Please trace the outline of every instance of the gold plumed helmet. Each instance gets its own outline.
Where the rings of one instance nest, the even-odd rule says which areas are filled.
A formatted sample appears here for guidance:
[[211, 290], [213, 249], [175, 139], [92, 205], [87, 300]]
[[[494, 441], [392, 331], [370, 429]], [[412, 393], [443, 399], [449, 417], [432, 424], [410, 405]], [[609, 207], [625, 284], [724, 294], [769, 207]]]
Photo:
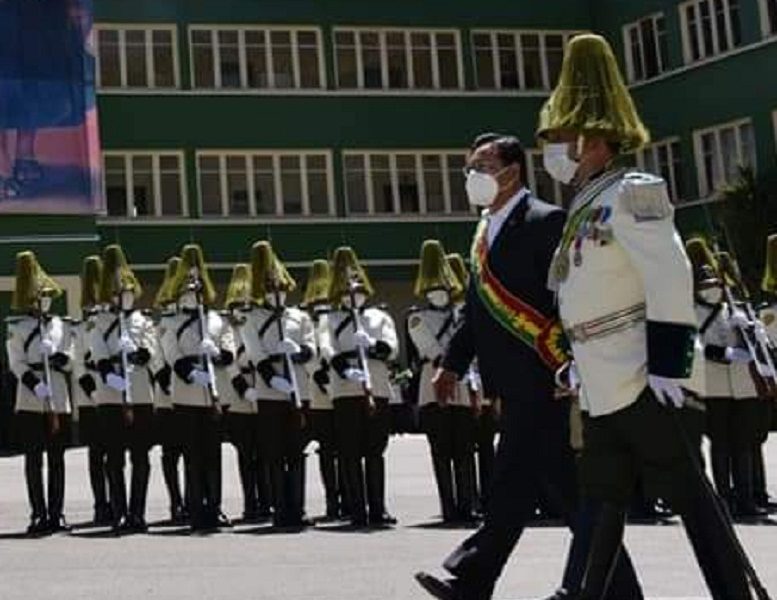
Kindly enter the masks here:
[[761, 286], [763, 291], [773, 294], [777, 293], [777, 234], [772, 234], [767, 239], [766, 259], [765, 266], [765, 270]]
[[182, 259], [176, 255], [168, 259], [164, 277], [160, 285], [154, 300], [154, 306], [158, 308], [162, 308], [176, 301], [171, 288], [178, 269]]
[[719, 268], [716, 259], [707, 242], [703, 237], [695, 237], [687, 240], [685, 244], [686, 252], [691, 263], [694, 281], [695, 286], [700, 289], [705, 289], [719, 284], [718, 272]]
[[216, 291], [209, 274], [202, 249], [198, 244], [188, 244], [183, 247], [181, 254], [181, 261], [178, 266], [175, 276], [170, 285], [170, 300], [177, 300], [193, 287], [198, 281], [201, 287], [202, 302], [207, 305], [213, 305], [217, 297]]
[[446, 259], [452, 271], [457, 278], [460, 284], [461, 292], [457, 294], [452, 294], [452, 299], [454, 303], [462, 301], [469, 283], [470, 273], [462, 256], [458, 253], [451, 253], [446, 256]]
[[100, 303], [100, 288], [102, 276], [102, 261], [99, 255], [91, 255], [84, 258], [82, 265], [81, 278], [81, 308], [92, 308]]
[[331, 274], [329, 262], [323, 259], [318, 259], [313, 261], [309, 271], [303, 300], [303, 304], [308, 306], [329, 301], [329, 290], [331, 282]]
[[332, 262], [332, 277], [329, 292], [330, 301], [334, 304], [339, 304], [343, 297], [349, 293], [349, 285], [352, 280], [357, 282], [362, 291], [369, 297], [374, 296], [374, 289], [365, 270], [360, 264], [357, 256], [355, 252], [351, 247], [344, 246], [335, 250]]
[[142, 286], [129, 266], [121, 245], [113, 244], [104, 248], [102, 256], [103, 267], [100, 285], [100, 298], [103, 303], [111, 303], [114, 297], [118, 295], [123, 291], [131, 290], [138, 299], [142, 294]]
[[267, 294], [276, 289], [288, 293], [296, 290], [296, 282], [275, 253], [269, 241], [260, 241], [253, 244], [251, 249], [252, 297], [257, 301], [263, 303]]
[[600, 135], [614, 143], [619, 143], [621, 151], [625, 153], [639, 149], [650, 141], [650, 134], [639, 117], [633, 100], [624, 82], [614, 54], [608, 42], [602, 36], [591, 34], [581, 34], [571, 39], [568, 45], [557, 86], [541, 111], [537, 135], [540, 139], [552, 132], [572, 132], [584, 135]]
[[742, 280], [738, 265], [732, 255], [728, 252], [724, 251], [720, 251], [715, 254], [715, 258], [718, 266], [718, 272], [720, 277], [725, 279], [726, 285], [735, 287], [744, 292], [745, 288], [743, 287]]
[[31, 251], [23, 251], [16, 254], [16, 267], [15, 286], [12, 298], [12, 309], [19, 311], [26, 311], [35, 307], [40, 297], [46, 296], [56, 298], [62, 295], [63, 290], [43, 269], [38, 262], [35, 254]]
[[446, 259], [444, 248], [438, 240], [427, 240], [422, 243], [419, 266], [414, 286], [414, 292], [417, 298], [424, 298], [429, 290], [442, 289], [448, 291], [452, 296], [461, 293], [461, 285], [458, 279], [451, 269]]
[[251, 273], [251, 269], [249, 265], [244, 263], [239, 263], [234, 266], [229, 284], [227, 289], [224, 308], [229, 309], [238, 306], [244, 306], [250, 304], [252, 300], [251, 294], [252, 292]]

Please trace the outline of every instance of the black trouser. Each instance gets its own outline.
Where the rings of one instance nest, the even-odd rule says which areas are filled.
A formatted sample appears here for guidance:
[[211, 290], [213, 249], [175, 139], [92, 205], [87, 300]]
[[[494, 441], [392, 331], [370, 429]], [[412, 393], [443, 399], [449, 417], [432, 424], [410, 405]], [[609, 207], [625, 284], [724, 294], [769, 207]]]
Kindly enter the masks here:
[[340, 478], [339, 459], [336, 445], [334, 411], [333, 409], [311, 409], [309, 415], [313, 439], [318, 442], [318, 453], [320, 474], [325, 494], [327, 517], [338, 517], [345, 504], [343, 496], [343, 483]]
[[221, 431], [220, 426], [221, 416], [214, 407], [208, 406], [199, 407], [180, 405], [175, 405], [175, 419], [179, 424], [178, 428], [182, 435], [189, 493], [191, 521], [193, 529], [200, 529], [215, 526], [220, 512], [221, 480]]
[[[52, 521], [56, 521], [63, 515], [65, 484], [65, 473], [64, 454], [66, 445], [70, 437], [70, 415], [58, 414], [58, 430], [53, 432], [51, 415], [25, 411], [21, 411], [15, 414], [14, 423], [18, 442], [24, 453], [25, 478], [32, 519], [43, 519], [48, 518]], [[43, 456], [45, 452], [47, 463], [47, 482], [48, 494], [44, 491], [43, 474]]]
[[230, 441], [235, 448], [237, 455], [240, 481], [243, 494], [243, 516], [248, 519], [258, 516], [259, 510], [259, 489], [260, 477], [258, 460], [257, 419], [257, 414], [239, 413], [230, 411], [227, 417], [227, 427]]
[[[153, 445], [155, 428], [154, 422], [153, 405], [132, 405], [130, 418], [124, 405], [102, 405], [97, 408], [102, 427], [103, 442], [106, 448], [107, 459], [106, 464], [109, 486], [111, 510], [115, 522], [127, 515], [144, 520], [145, 516], [147, 491], [150, 475], [149, 451]], [[130, 489], [130, 499], [128, 504], [124, 474], [125, 454], [129, 450], [131, 466]]]
[[478, 473], [478, 479], [477, 486], [480, 509], [484, 511], [487, 504], [493, 475], [495, 456], [495, 441], [497, 430], [497, 423], [496, 412], [493, 405], [483, 407], [480, 415], [477, 419], [476, 436], [476, 449]]
[[[479, 600], [490, 599], [496, 582], [527, 524], [532, 518], [538, 497], [541, 491], [563, 508], [566, 523], [572, 527], [577, 517], [577, 485], [574, 458], [569, 443], [569, 403], [553, 399], [552, 389], [542, 386], [522, 398], [502, 398], [501, 433], [497, 449], [492, 487], [484, 523], [477, 532], [465, 540], [445, 561], [444, 567], [455, 576], [457, 587], [466, 599]], [[632, 570], [622, 578], [630, 583], [630, 589], [638, 587]], [[618, 600], [632, 598], [629, 591], [611, 597]], [[628, 570], [628, 562], [622, 561], [618, 566]]]
[[338, 452], [342, 459], [344, 467], [345, 483], [350, 506], [352, 520], [356, 523], [364, 523], [367, 517], [367, 508], [372, 519], [379, 519], [386, 512], [385, 495], [385, 461], [384, 456], [389, 440], [391, 424], [391, 415], [387, 398], [375, 398], [375, 412], [370, 412], [368, 402], [364, 396], [348, 396], [334, 399], [334, 421]]
[[90, 483], [93, 497], [93, 506], [96, 516], [107, 513], [109, 507], [107, 491], [107, 452], [102, 438], [100, 434], [100, 421], [97, 407], [89, 406], [81, 406], [78, 413], [79, 419], [79, 441], [88, 447], [88, 463]]
[[188, 483], [184, 480], [185, 498], [181, 491], [181, 484], [179, 474], [179, 464], [184, 454], [182, 437], [177, 428], [179, 424], [172, 408], [157, 408], [155, 413], [156, 427], [156, 438], [161, 446], [161, 464], [164, 482], [167, 490], [170, 507], [171, 518], [180, 517], [184, 508], [188, 508]]
[[682, 519], [700, 567], [714, 600], [750, 600], [750, 595], [745, 575], [733, 542], [727, 535], [727, 525], [700, 473], [700, 455], [697, 435], [688, 432], [681, 413], [660, 405], [647, 387], [634, 403], [612, 414], [596, 418], [584, 417], [584, 447], [581, 462], [581, 473], [585, 495], [601, 503], [600, 517], [595, 527], [583, 594], [584, 599], [599, 599], [607, 587], [622, 536], [625, 511], [637, 478], [642, 475], [648, 493], [667, 499]]
[[266, 460], [271, 485], [275, 524], [281, 526], [293, 526], [302, 524], [304, 515], [304, 458], [303, 453], [306, 432], [304, 428], [302, 412], [298, 410], [287, 400], [258, 400], [257, 405], [257, 434], [259, 453]]
[[436, 404], [429, 404], [421, 408], [420, 417], [421, 426], [428, 439], [443, 518], [446, 522], [462, 518], [468, 519], [472, 516], [475, 500], [475, 466], [474, 453], [477, 422], [471, 408], [466, 406], [448, 406], [442, 407]]

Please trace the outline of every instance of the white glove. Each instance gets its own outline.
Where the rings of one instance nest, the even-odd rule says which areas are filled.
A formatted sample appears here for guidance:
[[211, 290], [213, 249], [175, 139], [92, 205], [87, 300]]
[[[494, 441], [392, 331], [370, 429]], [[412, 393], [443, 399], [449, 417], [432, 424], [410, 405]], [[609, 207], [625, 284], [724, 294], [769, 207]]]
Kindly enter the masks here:
[[213, 382], [209, 372], [204, 370], [198, 369], [194, 369], [191, 373], [190, 378], [191, 376], [192, 383], [200, 386], [204, 388], [208, 388]]
[[683, 391], [677, 379], [668, 378], [655, 375], [648, 375], [648, 384], [651, 389], [660, 403], [665, 406], [670, 406], [670, 404], [676, 408], [681, 408], [684, 404], [684, 396]]
[[375, 339], [373, 338], [363, 330], [360, 330], [354, 333], [354, 339], [356, 346], [361, 348], [368, 349], [375, 345]]
[[355, 382], [362, 383], [365, 381], [365, 375], [363, 371], [359, 369], [355, 368], [349, 368], [344, 371], [344, 375], [347, 380]]
[[730, 319], [731, 323], [736, 327], [741, 328], [749, 328], [752, 324], [745, 313], [739, 309], [733, 309]]
[[127, 385], [126, 380], [122, 377], [118, 375], [113, 373], [109, 373], [106, 377], [106, 382], [107, 386], [114, 390], [118, 392], [122, 392], [126, 391]]
[[301, 348], [299, 344], [288, 338], [284, 338], [278, 342], [276, 349], [278, 354], [291, 355], [296, 354], [300, 352]]
[[50, 356], [54, 354], [56, 350], [56, 346], [52, 340], [48, 338], [44, 338], [41, 342], [40, 347], [43, 354], [47, 356]]
[[119, 348], [121, 352], [129, 354], [137, 351], [137, 346], [129, 336], [122, 336], [119, 340]]
[[51, 397], [52, 393], [48, 385], [41, 381], [36, 384], [34, 388], [34, 393], [36, 397], [40, 400], [44, 400]]
[[207, 356], [211, 358], [215, 358], [220, 355], [220, 351], [218, 347], [214, 341], [211, 338], [207, 337], [202, 340], [200, 347], [200, 353]]
[[579, 390], [581, 383], [580, 375], [573, 359], [557, 370], [555, 376], [556, 384], [559, 388], [570, 391], [575, 392]]
[[767, 346], [771, 344], [771, 342], [765, 327], [761, 321], [756, 321], [754, 327], [756, 338], [759, 343]]
[[270, 381], [270, 387], [275, 390], [282, 393], [286, 394], [290, 394], [293, 392], [293, 388], [290, 382], [286, 378], [279, 376], [273, 376]]
[[252, 402], [257, 402], [259, 399], [259, 391], [254, 388], [248, 388], [245, 392], [243, 397], [245, 401]]
[[725, 360], [730, 363], [741, 364], [745, 364], [753, 361], [752, 357], [748, 351], [744, 349], [736, 347], [728, 347], [725, 349], [724, 356]]

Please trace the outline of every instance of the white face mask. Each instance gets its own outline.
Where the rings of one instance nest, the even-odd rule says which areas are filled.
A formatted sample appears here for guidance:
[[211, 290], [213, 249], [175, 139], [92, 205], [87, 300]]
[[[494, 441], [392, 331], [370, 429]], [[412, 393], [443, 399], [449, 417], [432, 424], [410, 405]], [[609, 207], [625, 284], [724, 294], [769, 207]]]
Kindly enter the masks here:
[[467, 175], [465, 187], [469, 202], [472, 206], [487, 207], [493, 203], [499, 192], [499, 185], [495, 175], [489, 174], [471, 170]]
[[273, 307], [281, 307], [285, 306], [286, 302], [286, 292], [282, 291], [278, 291], [277, 296], [274, 292], [265, 294], [265, 300], [267, 304]]
[[51, 308], [52, 302], [52, 298], [49, 296], [42, 296], [39, 303], [40, 307], [40, 311], [45, 314], [49, 313]]
[[[355, 302], [356, 308], [360, 308], [366, 304], [367, 298], [366, 294], [362, 292], [355, 292], [353, 296]], [[351, 299], [350, 295], [346, 295], [343, 297], [342, 304], [348, 309], [352, 308]]]
[[120, 301], [121, 309], [126, 311], [133, 310], [135, 298], [133, 292], [129, 291], [123, 291], [120, 296]]
[[426, 295], [427, 301], [433, 306], [437, 308], [444, 308], [450, 305], [450, 295], [447, 291], [442, 289], [436, 290], [430, 290]]
[[573, 179], [579, 167], [579, 162], [569, 158], [569, 143], [547, 143], [543, 149], [543, 160], [544, 168], [552, 178], [564, 184], [569, 184]]
[[722, 291], [719, 287], [715, 286], [704, 290], [699, 291], [699, 295], [702, 300], [710, 304], [719, 304], [722, 300]]
[[196, 308], [198, 304], [197, 299], [196, 293], [192, 292], [186, 292], [179, 298], [179, 307], [186, 309], [192, 309]]

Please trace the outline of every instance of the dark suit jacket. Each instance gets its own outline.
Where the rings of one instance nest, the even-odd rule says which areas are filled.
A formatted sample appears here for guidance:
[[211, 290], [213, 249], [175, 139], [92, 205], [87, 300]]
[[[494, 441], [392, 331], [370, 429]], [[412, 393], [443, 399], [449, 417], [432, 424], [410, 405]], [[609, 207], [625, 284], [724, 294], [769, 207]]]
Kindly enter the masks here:
[[[539, 386], [544, 389], [552, 389], [554, 375], [533, 349], [511, 334], [493, 318], [481, 301], [472, 281], [467, 292], [463, 323], [449, 343], [443, 363], [444, 368], [462, 375], [476, 356], [486, 395], [506, 400], [531, 394]], [[490, 267], [497, 278], [510, 292], [529, 304], [547, 317], [555, 318], [557, 314], [554, 295], [547, 288], [549, 269], [553, 254], [560, 240], [566, 216], [563, 210], [529, 195], [522, 199], [504, 223], [489, 251], [488, 259]]]

